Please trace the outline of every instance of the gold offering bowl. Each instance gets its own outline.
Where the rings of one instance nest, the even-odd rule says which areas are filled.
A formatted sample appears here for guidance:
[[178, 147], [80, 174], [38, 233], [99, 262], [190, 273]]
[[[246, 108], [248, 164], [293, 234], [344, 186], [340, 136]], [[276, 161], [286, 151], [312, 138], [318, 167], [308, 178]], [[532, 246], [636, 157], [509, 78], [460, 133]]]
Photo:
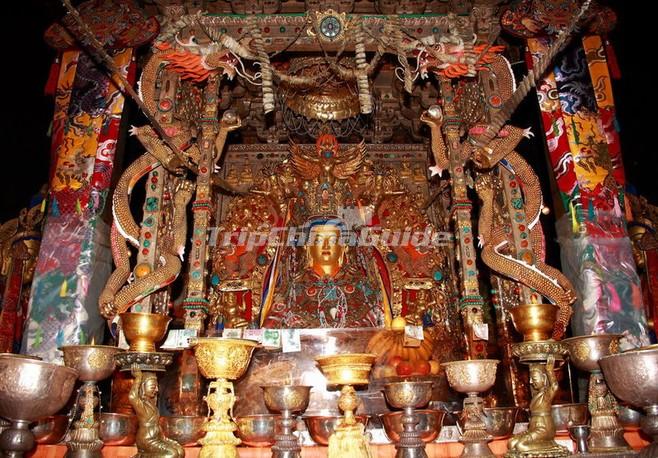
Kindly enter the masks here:
[[496, 371], [499, 360], [485, 359], [478, 359], [476, 360], [467, 360], [447, 362], [441, 364], [444, 366], [449, 384], [455, 390], [462, 393], [474, 394], [487, 391], [492, 387], [495, 382]]
[[5, 430], [0, 437], [0, 448], [12, 457], [20, 457], [23, 453], [32, 449], [35, 444], [34, 436], [29, 430], [30, 423], [44, 416], [53, 415], [64, 407], [70, 396], [78, 375], [77, 371], [67, 367], [26, 358], [0, 356], [0, 416], [12, 421], [12, 426]]
[[514, 326], [523, 336], [523, 341], [542, 341], [549, 340], [552, 336], [553, 331], [558, 311], [558, 306], [551, 304], [523, 304], [512, 308], [511, 307], [510, 312]]
[[308, 405], [311, 386], [274, 385], [268, 385], [266, 386], [261, 386], [264, 394], [264, 400], [268, 409], [277, 412], [300, 412], [305, 410]]
[[399, 382], [385, 384], [384, 390], [387, 401], [395, 408], [401, 409], [412, 408], [420, 408], [428, 404], [431, 399], [433, 383], [432, 381], [403, 381]]
[[253, 352], [259, 343], [253, 340], [210, 337], [208, 338], [199, 338], [191, 339], [191, 343], [194, 348], [195, 356], [201, 372], [204, 377], [211, 379], [218, 379], [235, 380], [241, 377], [247, 370]]
[[168, 326], [171, 320], [168, 316], [159, 314], [149, 313], [126, 312], [119, 315], [121, 322], [121, 327], [130, 346], [129, 351], [141, 353], [152, 353], [156, 352], [156, 344], [162, 341], [166, 335]]
[[611, 354], [618, 353], [620, 334], [599, 334], [597, 335], [590, 335], [574, 337], [562, 340], [562, 343], [567, 346], [570, 358], [574, 365], [580, 370], [591, 372], [599, 372], [601, 369], [598, 363], [600, 359]]
[[369, 375], [377, 355], [364, 353], [355, 353], [353, 354], [345, 354], [317, 357], [316, 360], [326, 378], [329, 385], [367, 385], [369, 382]]
[[65, 365], [78, 371], [80, 380], [84, 382], [95, 382], [103, 380], [109, 377], [113, 372], [116, 366], [115, 355], [123, 350], [117, 347], [101, 345], [72, 345], [59, 348], [63, 353]]

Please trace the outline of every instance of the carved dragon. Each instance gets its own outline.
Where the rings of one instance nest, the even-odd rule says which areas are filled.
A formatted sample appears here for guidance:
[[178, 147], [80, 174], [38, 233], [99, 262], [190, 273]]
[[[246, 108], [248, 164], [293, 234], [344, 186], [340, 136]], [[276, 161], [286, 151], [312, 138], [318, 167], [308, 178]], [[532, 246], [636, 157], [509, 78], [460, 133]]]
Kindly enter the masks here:
[[186, 208], [191, 199], [195, 185], [187, 180], [181, 180], [176, 187], [174, 197], [173, 233], [170, 239], [163, 241], [161, 252], [160, 266], [129, 284], [124, 286], [128, 264], [127, 249], [125, 242], [121, 237], [117, 237], [117, 224], [113, 225], [112, 237], [113, 255], [117, 254], [119, 258], [114, 260], [117, 264], [117, 269], [110, 278], [101, 295], [99, 303], [102, 315], [107, 319], [111, 319], [117, 314], [125, 312], [128, 308], [152, 293], [172, 283], [180, 273], [185, 245], [187, 230]]

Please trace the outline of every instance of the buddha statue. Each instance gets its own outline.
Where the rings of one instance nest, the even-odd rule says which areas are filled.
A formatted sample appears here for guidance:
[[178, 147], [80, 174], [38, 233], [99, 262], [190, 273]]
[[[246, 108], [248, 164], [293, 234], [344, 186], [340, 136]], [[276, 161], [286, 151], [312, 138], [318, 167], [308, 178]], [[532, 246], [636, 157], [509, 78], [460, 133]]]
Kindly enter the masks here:
[[390, 312], [385, 304], [384, 296], [376, 268], [368, 263], [372, 258], [364, 247], [347, 247], [346, 237], [349, 233], [344, 222], [336, 218], [319, 217], [309, 221], [304, 229], [304, 246], [294, 248], [301, 251], [297, 253], [297, 258], [302, 257], [302, 269], [296, 267], [297, 262], [288, 263], [287, 274], [281, 275], [281, 286], [274, 294], [271, 307], [263, 310], [263, 326], [273, 328], [335, 328], [358, 327], [382, 327], [390, 317]]

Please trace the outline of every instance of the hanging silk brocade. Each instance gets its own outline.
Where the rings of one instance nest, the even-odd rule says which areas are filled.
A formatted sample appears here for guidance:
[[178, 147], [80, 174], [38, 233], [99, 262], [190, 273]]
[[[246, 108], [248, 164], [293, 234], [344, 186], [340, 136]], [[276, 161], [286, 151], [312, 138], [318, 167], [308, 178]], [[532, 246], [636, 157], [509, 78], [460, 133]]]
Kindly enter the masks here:
[[[108, 243], [108, 228], [101, 218], [108, 192], [124, 99], [121, 93], [88, 55], [73, 51], [65, 51], [63, 55], [57, 88], [52, 140], [53, 164], [50, 180], [51, 203], [45, 226], [41, 249], [32, 286], [28, 324], [22, 347], [23, 352], [40, 356], [49, 362], [59, 359], [57, 348], [64, 344], [88, 343], [92, 336], [101, 341], [104, 322], [98, 314], [96, 300], [111, 270], [111, 258]], [[115, 54], [115, 63], [126, 75], [132, 56], [132, 48]]]
[[[586, 38], [583, 45], [579, 42], [569, 46], [557, 63], [552, 74], [545, 77], [538, 92], [551, 163], [562, 199], [569, 212], [558, 224], [559, 241], [561, 246], [562, 269], [579, 293], [572, 321], [572, 329], [575, 335], [611, 332], [628, 334], [627, 345], [638, 346], [648, 343], [639, 278], [636, 271], [622, 209], [624, 176], [618, 139], [614, 123], [614, 108], [608, 73], [601, 67], [605, 62], [600, 40]], [[528, 39], [528, 47], [535, 61], [547, 47], [547, 39]]]

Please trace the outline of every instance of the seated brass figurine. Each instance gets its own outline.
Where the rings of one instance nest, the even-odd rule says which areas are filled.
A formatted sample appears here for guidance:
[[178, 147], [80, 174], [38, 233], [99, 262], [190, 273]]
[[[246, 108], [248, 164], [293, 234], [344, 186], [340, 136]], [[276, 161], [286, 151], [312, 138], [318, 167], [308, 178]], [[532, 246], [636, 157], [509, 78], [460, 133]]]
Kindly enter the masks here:
[[[530, 404], [531, 415], [527, 432], [512, 437], [508, 442], [509, 456], [539, 456], [545, 457], [565, 456], [566, 449], [558, 445], [554, 440], [556, 430], [553, 422], [551, 408], [553, 399], [558, 389], [558, 383], [554, 372], [555, 358], [551, 354], [548, 358], [545, 366], [537, 363], [530, 365], [530, 384], [533, 391], [533, 395]], [[532, 453], [537, 451], [536, 455]]]
[[185, 454], [182, 446], [175, 441], [165, 438], [161, 430], [159, 422], [160, 418], [159, 411], [157, 404], [158, 382], [156, 374], [148, 372], [144, 374], [137, 368], [132, 369], [134, 380], [129, 395], [129, 401], [135, 412], [138, 419], [138, 429], [136, 437], [136, 444], [139, 458], [165, 458], [184, 458]]

